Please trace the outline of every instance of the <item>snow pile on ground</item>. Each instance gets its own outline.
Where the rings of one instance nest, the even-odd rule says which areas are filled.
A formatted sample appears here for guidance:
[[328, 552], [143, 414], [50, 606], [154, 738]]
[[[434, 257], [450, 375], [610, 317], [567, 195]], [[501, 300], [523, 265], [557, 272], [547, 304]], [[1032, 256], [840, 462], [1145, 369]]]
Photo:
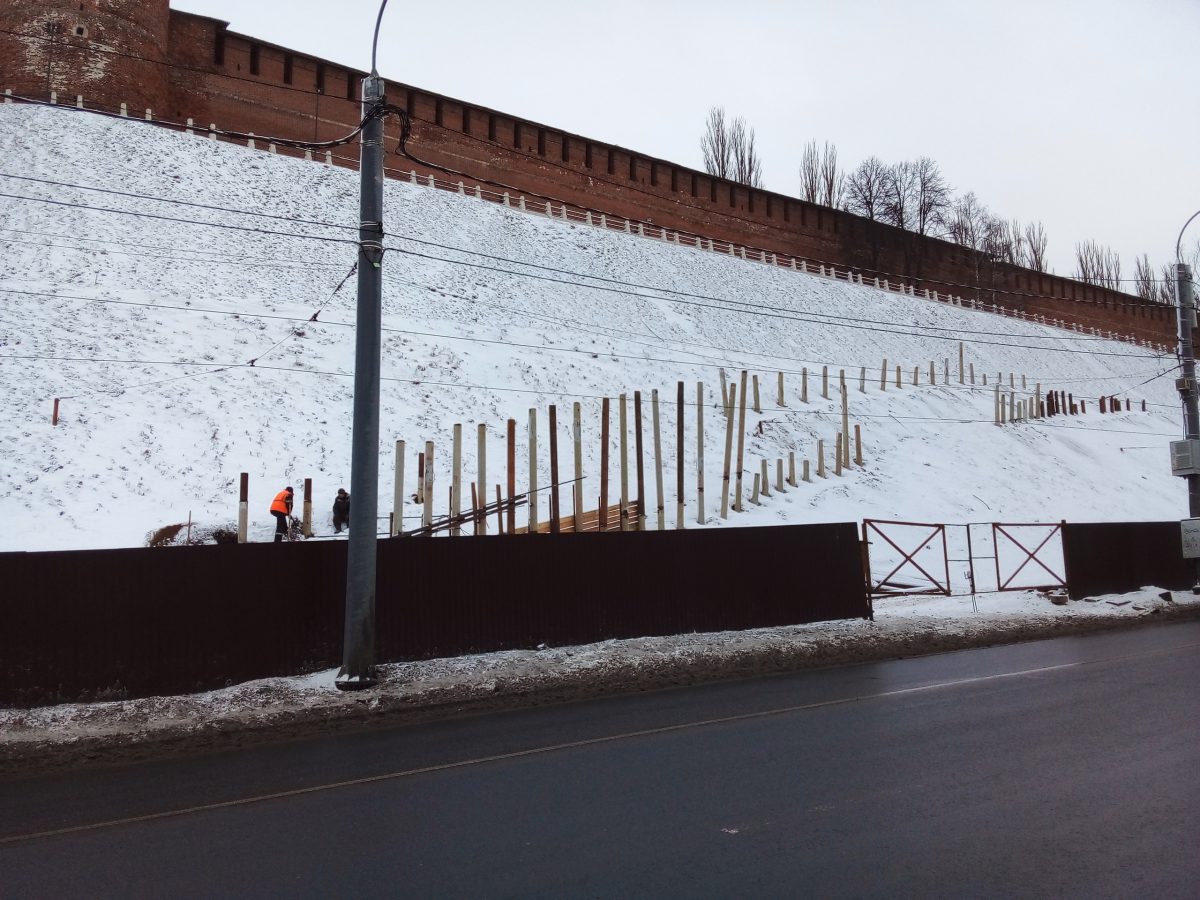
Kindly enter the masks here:
[[[410, 496], [420, 448], [436, 441], [435, 515], [446, 514], [453, 425], [464, 425], [463, 472], [476, 478], [475, 424], [488, 425], [489, 482], [504, 482], [504, 422], [517, 420], [518, 491], [527, 486], [527, 422], [531, 407], [539, 417], [539, 484], [549, 484], [547, 406], [557, 403], [561, 468], [569, 471], [571, 403], [582, 404], [586, 507], [595, 508], [599, 487], [601, 397], [613, 397], [610, 498], [619, 493], [616, 396], [643, 391], [647, 446], [652, 447], [650, 391], [660, 392], [668, 527], [675, 525], [676, 382], [684, 382], [689, 405], [704, 382], [706, 525], [756, 525], [883, 518], [938, 522], [1171, 520], [1184, 515], [1186, 491], [1169, 473], [1166, 444], [1179, 430], [1170, 359], [1141, 348], [540, 216], [406, 183], [387, 183], [385, 267], [380, 514], [391, 510], [393, 441], [407, 440]], [[328, 511], [337, 488], [349, 486], [354, 278], [335, 294], [355, 260], [358, 176], [352, 172], [71, 110], [0, 106], [0, 194], [0, 219], [0, 375], [6, 390], [0, 413], [0, 551], [140, 545], [158, 527], [189, 519], [212, 528], [236, 519], [239, 472], [251, 473], [251, 539], [270, 539], [269, 498], [284, 485], [314, 478], [318, 533], [329, 533]], [[718, 515], [724, 444], [719, 369], [733, 375], [745, 367], [759, 376], [763, 412], [747, 415], [746, 494], [760, 466], [793, 453], [812, 462], [813, 480], [722, 522]], [[1066, 390], [1088, 401], [1088, 416], [995, 428], [992, 391], [999, 373], [1018, 387]], [[849, 381], [851, 421], [862, 426], [865, 465], [838, 477], [815, 477], [818, 440], [830, 465], [839, 421], [838, 371]], [[695, 524], [696, 409], [685, 405], [686, 522]], [[960, 340], [980, 384], [941, 383], [946, 359], [955, 375]], [[1136, 410], [1101, 417], [1094, 397], [1129, 395]], [[786, 372], [785, 407], [776, 406], [777, 372]], [[808, 404], [800, 402], [800, 371], [809, 371]], [[654, 503], [652, 456], [647, 453], [647, 498]], [[55, 397], [62, 398], [60, 425], [49, 424]], [[821, 369], [828, 366], [830, 398], [821, 397]], [[884, 359], [890, 371], [887, 391], [878, 385]], [[98, 193], [62, 183], [126, 192]], [[940, 384], [927, 384], [932, 361]], [[409, 502], [405, 525], [420, 512]]]
[[1163, 621], [1200, 614], [1200, 598], [1186, 592], [1165, 593], [1148, 588], [1129, 594], [1056, 604], [1043, 594], [1024, 592], [948, 598], [911, 597], [877, 601], [875, 622], [855, 620], [746, 631], [607, 641], [592, 645], [516, 651], [381, 666], [379, 686], [360, 693], [342, 693], [334, 687], [335, 669], [295, 678], [266, 679], [202, 694], [20, 710], [0, 710], [0, 770], [200, 748], [263, 738], [325, 733], [333, 728], [383, 720], [394, 723], [454, 715], [475, 708], [544, 703], [713, 680], [937, 652], [1120, 627], [1140, 621]]

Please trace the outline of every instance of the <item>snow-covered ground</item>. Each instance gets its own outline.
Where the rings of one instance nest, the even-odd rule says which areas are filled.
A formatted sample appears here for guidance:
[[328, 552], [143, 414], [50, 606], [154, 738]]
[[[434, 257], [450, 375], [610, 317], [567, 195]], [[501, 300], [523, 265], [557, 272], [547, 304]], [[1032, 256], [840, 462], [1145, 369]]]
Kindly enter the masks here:
[[[504, 482], [504, 422], [518, 421], [518, 490], [527, 485], [528, 410], [539, 412], [539, 483], [549, 483], [547, 406], [557, 403], [563, 468], [569, 468], [571, 403], [582, 404], [586, 506], [594, 507], [599, 488], [601, 397], [613, 398], [610, 497], [618, 496], [617, 395], [643, 391], [649, 448], [651, 390], [660, 392], [668, 528], [675, 518], [676, 382], [685, 382], [686, 522], [696, 527], [696, 382], [704, 383], [704, 470], [708, 526], [892, 519], [952, 523], [1156, 520], [1182, 517], [1187, 493], [1169, 473], [1166, 444], [1179, 432], [1172, 359], [1141, 348], [531, 214], [407, 183], [387, 182], [384, 281], [380, 512], [391, 510], [393, 441], [407, 441], [410, 496], [419, 448], [436, 442], [435, 514], [447, 513], [448, 461], [454, 424], [464, 425], [463, 471], [476, 476], [476, 424], [486, 423], [489, 483]], [[281, 486], [314, 479], [318, 533], [329, 533], [328, 511], [337, 487], [349, 487], [354, 279], [336, 293], [355, 260], [358, 178], [356, 173], [73, 111], [2, 105], [0, 109], [0, 195], [0, 235], [0, 551], [135, 546], [160, 525], [187, 520], [213, 527], [236, 519], [239, 472], [251, 473], [251, 539], [270, 539], [269, 500]], [[0, 712], [0, 761], [27, 748], [168, 742], [192, 735], [319, 722], [536, 694], [563, 696], [1016, 640], [1196, 609], [1191, 594], [1164, 601], [1147, 589], [1120, 606], [1101, 601], [1056, 606], [1037, 593], [1012, 594], [879, 601], [875, 623], [852, 621], [738, 633], [653, 638], [386, 666], [381, 687], [367, 695], [343, 695], [332, 688], [333, 673], [256, 682], [208, 694]], [[725, 433], [720, 401], [720, 370], [758, 374], [763, 410], [747, 416], [746, 491], [762, 460], [811, 460], [814, 480], [722, 520], [718, 514]], [[998, 376], [1066, 391], [1089, 402], [1086, 417], [994, 426], [992, 389]], [[840, 476], [815, 477], [817, 440], [825, 440], [829, 465], [840, 418], [838, 371], [847, 372], [851, 422], [862, 427], [865, 462]], [[1095, 397], [1130, 397], [1136, 410], [1100, 417]], [[979, 384], [957, 383], [960, 341]], [[778, 372], [786, 373], [785, 405], [776, 405]], [[822, 398], [820, 372], [828, 366], [832, 390]], [[809, 370], [808, 403], [800, 398], [802, 369]], [[890, 370], [887, 391], [878, 384], [884, 358]], [[60, 423], [50, 425], [53, 399], [60, 398]]]
[[922, 654], [1092, 631], [1137, 623], [1193, 617], [1200, 611], [1200, 599], [1188, 592], [1173, 592], [1165, 600], [1156, 589], [1057, 605], [1038, 593], [1015, 593], [945, 598], [898, 598], [876, 602], [875, 622], [856, 620], [747, 631], [608, 641], [587, 646], [544, 648], [381, 666], [379, 687], [362, 693], [343, 693], [334, 688], [335, 669], [296, 678], [261, 680], [202, 694], [18, 710], [0, 710], [0, 772], [104, 758], [109, 759], [254, 740], [256, 733], [327, 733], [332, 727], [379, 718], [396, 723], [414, 715], [425, 717], [453, 715], [472, 708], [557, 701], [710, 680]]
[[[452, 426], [464, 425], [464, 472], [474, 479], [476, 423], [486, 423], [489, 483], [503, 482], [505, 420], [518, 420], [518, 490], [526, 486], [528, 410], [539, 411], [540, 484], [549, 483], [547, 406], [557, 404], [563, 467], [569, 468], [570, 404], [582, 403], [586, 506], [599, 494], [599, 398], [613, 397], [610, 497], [617, 496], [617, 395], [642, 390], [650, 445], [649, 392], [660, 392], [668, 526], [674, 525], [675, 383], [684, 381], [689, 404], [703, 381], [708, 525], [721, 526], [882, 518], [940, 522], [1156, 520], [1182, 517], [1187, 493], [1169, 471], [1167, 444], [1180, 431], [1170, 358], [1132, 346], [540, 216], [432, 189], [388, 182], [385, 263], [380, 513], [391, 510], [393, 441], [406, 440], [409, 494], [424, 441], [436, 442], [435, 513], [446, 513]], [[329, 533], [328, 510], [337, 487], [349, 487], [354, 279], [334, 295], [355, 260], [358, 174], [71, 110], [0, 105], [0, 193], [49, 201], [0, 197], [0, 551], [136, 546], [161, 525], [188, 519], [210, 527], [235, 520], [239, 472], [251, 473], [251, 539], [269, 539], [269, 498], [284, 485], [314, 478], [317, 532]], [[837, 372], [848, 375], [851, 422], [862, 426], [865, 466], [792, 489], [723, 522], [717, 517], [724, 438], [719, 368], [759, 374], [763, 412], [747, 416], [746, 487], [763, 459], [814, 459], [821, 438], [831, 463], [838, 422]], [[992, 389], [998, 375], [1065, 391], [1088, 400], [1087, 417], [995, 427]], [[686, 517], [695, 524], [695, 407], [685, 406]], [[981, 385], [927, 384], [930, 362], [955, 374], [960, 340]], [[1094, 397], [1129, 396], [1136, 410], [1100, 417]], [[904, 372], [904, 388], [878, 387], [883, 359]], [[785, 407], [775, 405], [777, 372], [786, 372]], [[831, 369], [830, 399], [820, 397], [821, 367]], [[800, 371], [809, 370], [808, 404], [800, 402]], [[49, 423], [55, 397], [61, 398], [59, 426]]]

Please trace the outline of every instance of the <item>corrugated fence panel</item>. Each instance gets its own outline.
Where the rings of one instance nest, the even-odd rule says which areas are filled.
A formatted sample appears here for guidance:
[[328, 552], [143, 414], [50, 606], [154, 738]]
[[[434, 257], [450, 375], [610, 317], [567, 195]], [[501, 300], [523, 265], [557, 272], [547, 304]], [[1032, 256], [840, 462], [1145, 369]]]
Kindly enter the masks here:
[[1180, 522], [1160, 522], [1064, 524], [1063, 549], [1069, 595], [1074, 599], [1103, 594], [1133, 591], [1146, 585], [1175, 590], [1190, 588], [1196, 580], [1195, 562], [1183, 559]]
[[[869, 616], [855, 523], [584, 535], [568, 534], [386, 540], [379, 542], [377, 616], [379, 660], [392, 661], [639, 636], [740, 629]], [[137, 696], [199, 690], [267, 676], [293, 674], [337, 665], [341, 660], [346, 554], [345, 542], [0, 554], [0, 583], [8, 587], [0, 603], [0, 703], [118, 694]]]

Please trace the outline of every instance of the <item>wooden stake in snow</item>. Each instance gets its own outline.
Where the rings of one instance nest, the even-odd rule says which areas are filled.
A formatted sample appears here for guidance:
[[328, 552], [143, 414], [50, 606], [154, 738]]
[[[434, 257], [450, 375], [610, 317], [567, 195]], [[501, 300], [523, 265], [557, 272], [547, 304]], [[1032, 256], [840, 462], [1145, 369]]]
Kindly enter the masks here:
[[855, 445], [855, 464], [860, 467], [863, 465], [861, 431], [861, 426], [857, 423], [854, 427]]
[[52, 426], [57, 426], [59, 418], [60, 398], [55, 397], [53, 402], [52, 421]]
[[750, 498], [750, 503], [757, 505], [761, 505], [759, 500], [760, 480], [760, 474], [755, 473], [753, 480], [752, 494]]
[[516, 455], [515, 451], [516, 441], [516, 419], [508, 419], [507, 424], [507, 487], [508, 497], [506, 521], [506, 532], [511, 535], [515, 533], [516, 526], [515, 511], [516, 477]]
[[964, 383], [965, 374], [964, 359], [964, 345], [961, 341], [959, 344], [959, 368], [958, 375], [960, 384]]
[[770, 496], [770, 484], [768, 462], [764, 458], [761, 462], [760, 482], [761, 486], [761, 494], [764, 498]]
[[573, 441], [574, 473], [573, 498], [573, 516], [574, 526], [577, 533], [581, 532], [580, 523], [584, 509], [583, 502], [583, 477], [582, 454], [581, 405], [578, 401], [573, 403], [572, 437]]
[[559, 533], [561, 516], [559, 492], [559, 472], [558, 459], [556, 406], [551, 404], [548, 411], [550, 436], [549, 441], [551, 477], [550, 514], [550, 533], [555, 534]]
[[[457, 519], [461, 511], [461, 473], [462, 451], [462, 424], [455, 424], [453, 428], [452, 459], [452, 476], [450, 512], [452, 519]], [[451, 536], [461, 536], [461, 527], [457, 522], [451, 526]]]
[[652, 420], [656, 478], [656, 530], [665, 530], [665, 507], [663, 483], [661, 441], [659, 406], [657, 389], [653, 389], [652, 394]]
[[635, 391], [634, 396], [636, 479], [638, 518], [636, 525], [636, 530], [645, 532], [646, 520], [643, 459], [643, 440], [641, 395], [640, 391]]
[[528, 497], [529, 515], [528, 534], [536, 534], [539, 522], [537, 467], [537, 424], [536, 409], [532, 407], [529, 411], [529, 480]]
[[304, 497], [302, 511], [301, 533], [306, 538], [312, 537], [312, 478], [304, 478]]
[[969, 381], [972, 386], [976, 383], [975, 378], [974, 366], [973, 362], [969, 364]]
[[601, 449], [600, 494], [598, 516], [598, 530], [603, 534], [607, 529], [608, 487], [609, 465], [609, 415], [610, 409], [609, 398], [605, 397], [602, 401], [601, 424]]
[[742, 512], [742, 488], [744, 464], [745, 420], [746, 407], [747, 371], [743, 370], [741, 374], [739, 397], [738, 439], [737, 450], [737, 463], [735, 483], [735, 497], [734, 510]]
[[806, 366], [802, 370], [801, 401], [804, 403], [808, 404], [808, 371]]
[[399, 440], [395, 442], [394, 481], [394, 486], [390, 536], [395, 537], [401, 534], [403, 530], [404, 486], [405, 441]]
[[994, 387], [994, 424], [998, 425], [1002, 425], [1002, 406], [1000, 396], [1000, 385], [997, 383]]
[[834, 474], [840, 477], [842, 475], [843, 461], [843, 450], [844, 448], [843, 433], [839, 431], [836, 435], [835, 446], [835, 459]]
[[777, 458], [776, 463], [776, 490], [781, 493], [785, 492], [784, 483], [784, 475], [783, 458]]
[[944, 384], [949, 384], [950, 380], [949, 369], [949, 359], [944, 357]]
[[888, 366], [887, 360], [885, 356], [882, 363], [881, 372], [880, 387], [881, 391], [886, 391]]
[[817, 452], [818, 456], [817, 475], [823, 478], [827, 477], [825, 468], [824, 441], [822, 440], [818, 440], [818, 448]]
[[865, 393], [866, 368], [864, 365], [860, 370], [859, 389], [861, 393]]
[[754, 375], [752, 378], [753, 390], [753, 411], [757, 413], [761, 413], [760, 397], [758, 376]]
[[828, 365], [822, 367], [822, 391], [821, 395], [823, 399], [829, 399], [829, 390]]
[[936, 381], [936, 373], [934, 361], [930, 361], [929, 368], [929, 382], [931, 386], [935, 386], [937, 382]]
[[725, 409], [726, 421], [726, 433], [720, 513], [722, 519], [728, 518], [728, 513], [734, 427], [734, 418], [733, 413], [737, 390], [735, 385], [731, 385]]
[[620, 531], [630, 530], [629, 515], [628, 445], [627, 402], [627, 394], [619, 394], [619, 422], [620, 436], [619, 440], [620, 458], [620, 473], [621, 489], [619, 513], [620, 517]]
[[918, 367], [914, 367], [912, 379], [912, 384], [914, 387], [919, 386], [919, 365]]
[[850, 463], [849, 452], [849, 428], [848, 405], [848, 395], [844, 381], [841, 386], [842, 414], [841, 442], [842, 452], [839, 453], [839, 458], [840, 464], [848, 467]]
[[427, 441], [424, 456], [423, 500], [422, 527], [427, 527], [431, 525], [433, 515], [432, 511], [434, 478], [434, 445], [432, 441]]
[[895, 369], [895, 386], [898, 388], [902, 388], [901, 366], [896, 364]]
[[[478, 500], [482, 507], [487, 504], [486, 487], [487, 482], [486, 475], [486, 444], [487, 428], [486, 424], [480, 423], [477, 428]], [[481, 535], [486, 533], [486, 517], [477, 515], [475, 525], [475, 535]]]
[[238, 519], [238, 543], [243, 544], [247, 542], [248, 532], [248, 473], [244, 472], [240, 474]]
[[425, 505], [425, 452], [423, 449], [416, 457], [416, 502], [423, 506]]
[[810, 464], [809, 460], [805, 459], [802, 464], [802, 480], [807, 483], [811, 483], [810, 470]]
[[677, 384], [676, 421], [677, 427], [676, 431], [677, 443], [676, 466], [677, 470], [676, 501], [676, 529], [684, 529], [685, 503], [684, 441], [685, 408], [684, 401], [684, 382], [680, 381]]
[[[697, 382], [696, 426], [697, 438], [697, 523], [702, 525], [705, 521], [705, 489], [704, 466], [704, 428], [703, 424], [704, 392], [703, 383]], [[782, 397], [782, 375], [780, 375], [781, 383], [780, 388]]]
[[786, 407], [785, 399], [784, 378], [784, 373], [780, 372], [778, 373], [777, 398], [777, 407]]
[[721, 395], [722, 409], [728, 411], [728, 390], [726, 372], [722, 366], [719, 371], [721, 390]]
[[793, 487], [797, 487], [795, 459], [795, 451], [789, 451], [788, 462], [788, 484]]
[[1027, 390], [1027, 377], [1024, 373], [1022, 376], [1022, 390]]

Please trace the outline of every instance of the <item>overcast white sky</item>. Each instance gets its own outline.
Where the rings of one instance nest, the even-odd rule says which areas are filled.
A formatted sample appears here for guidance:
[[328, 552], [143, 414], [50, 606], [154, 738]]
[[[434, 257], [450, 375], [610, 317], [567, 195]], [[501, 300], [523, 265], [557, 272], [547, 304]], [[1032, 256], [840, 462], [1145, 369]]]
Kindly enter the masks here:
[[[1200, 204], [1200, 0], [812, 0], [806, 3], [765, 0], [611, 0], [603, 4], [578, 4], [565, 0], [449, 0], [433, 5], [391, 0], [383, 22], [379, 69], [383, 76], [700, 169], [699, 139], [708, 107], [720, 104], [755, 127], [767, 189], [797, 195], [800, 149], [809, 139], [834, 142], [847, 169], [873, 153], [890, 162], [922, 155], [934, 157], [958, 191], [974, 190], [997, 215], [1045, 222], [1051, 265], [1062, 275], [1074, 271], [1074, 244], [1091, 238], [1119, 250], [1127, 278], [1135, 255], [1148, 252], [1155, 263], [1172, 261], [1177, 231]], [[360, 68], [367, 68], [378, 0], [342, 0], [333, 16], [327, 0], [172, 0], [175, 8], [228, 20], [234, 30]], [[1185, 236], [1185, 246], [1200, 240], [1199, 219]]]

